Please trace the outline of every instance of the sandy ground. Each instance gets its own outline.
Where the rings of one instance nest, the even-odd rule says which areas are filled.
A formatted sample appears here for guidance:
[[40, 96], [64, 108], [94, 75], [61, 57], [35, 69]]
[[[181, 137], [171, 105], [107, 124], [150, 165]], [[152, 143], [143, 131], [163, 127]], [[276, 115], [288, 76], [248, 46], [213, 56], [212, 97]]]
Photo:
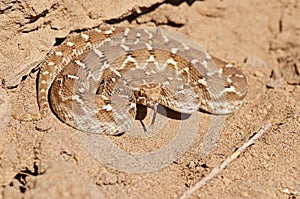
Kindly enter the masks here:
[[[222, 162], [268, 121], [273, 125], [259, 140], [208, 184], [194, 194], [192, 198], [300, 198], [300, 104], [298, 100], [300, 96], [300, 2], [296, 0], [251, 0], [237, 1], [233, 0], [187, 1], [140, 0], [136, 1], [96, 0], [87, 1], [83, 0], [18, 1], [6, 0], [0, 2], [0, 78], [4, 86], [0, 90], [0, 135], [0, 198], [177, 198]], [[37, 112], [36, 93], [36, 71], [22, 81], [22, 74], [29, 73], [28, 65], [42, 59], [58, 40], [65, 37], [71, 32], [90, 28], [104, 23], [115, 25], [148, 26], [161, 26], [187, 34], [203, 46], [209, 53], [237, 64], [247, 77], [249, 90], [243, 106], [235, 113], [227, 116], [217, 146], [207, 156], [199, 156], [199, 151], [204, 148], [203, 138], [213, 120], [210, 115], [200, 112], [181, 121], [168, 118], [162, 129], [154, 135], [125, 135], [114, 138], [103, 138], [77, 131], [63, 123], [51, 114], [44, 120], [29, 123], [16, 121], [11, 118], [11, 113]], [[176, 156], [171, 156], [177, 148], [161, 153], [161, 157], [170, 153], [166, 158], [172, 158], [163, 164], [158, 156], [154, 157], [150, 155], [170, 144], [178, 134], [188, 144], [178, 148]], [[144, 157], [126, 156], [117, 158], [98, 141], [108, 139], [116, 146], [132, 154], [151, 154]], [[182, 126], [187, 128], [180, 132]], [[10, 90], [6, 86], [14, 86]], [[196, 129], [196, 134], [191, 133]]]

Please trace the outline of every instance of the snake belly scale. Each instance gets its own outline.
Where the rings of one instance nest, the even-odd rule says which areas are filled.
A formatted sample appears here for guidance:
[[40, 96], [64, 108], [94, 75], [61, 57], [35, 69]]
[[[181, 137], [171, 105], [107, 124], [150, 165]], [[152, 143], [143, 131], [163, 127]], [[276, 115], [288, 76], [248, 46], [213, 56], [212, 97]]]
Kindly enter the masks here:
[[175, 111], [189, 114], [201, 109], [213, 114], [230, 114], [240, 107], [247, 92], [247, 82], [245, 76], [236, 67], [208, 54], [194, 41], [181, 33], [160, 28], [151, 28], [103, 27], [71, 35], [60, 45], [51, 51], [40, 65], [38, 77], [38, 97], [39, 112], [32, 114], [13, 115], [17, 119], [23, 121], [35, 121], [44, 118], [51, 108], [59, 119], [65, 123], [79, 130], [94, 133], [101, 133], [113, 135], [122, 133], [129, 129], [135, 119], [136, 111], [136, 104], [141, 104], [150, 107], [158, 103]]

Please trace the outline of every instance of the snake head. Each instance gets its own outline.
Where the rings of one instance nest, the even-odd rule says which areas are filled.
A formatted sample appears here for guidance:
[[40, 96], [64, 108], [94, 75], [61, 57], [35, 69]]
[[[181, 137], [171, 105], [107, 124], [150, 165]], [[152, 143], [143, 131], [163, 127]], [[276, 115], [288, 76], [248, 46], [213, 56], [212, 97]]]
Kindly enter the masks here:
[[160, 85], [159, 84], [149, 83], [151, 84], [142, 85], [140, 88], [140, 89], [137, 94], [137, 98], [140, 103], [147, 106], [151, 106], [151, 107], [156, 103], [160, 101], [161, 97], [161, 93], [162, 89]]

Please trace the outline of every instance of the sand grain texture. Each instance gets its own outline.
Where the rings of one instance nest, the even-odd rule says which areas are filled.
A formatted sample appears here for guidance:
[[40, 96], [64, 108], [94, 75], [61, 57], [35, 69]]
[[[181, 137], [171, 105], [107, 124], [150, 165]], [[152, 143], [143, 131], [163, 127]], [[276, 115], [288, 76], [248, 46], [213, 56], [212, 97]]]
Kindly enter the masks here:
[[[47, 1], [11, 1], [7, 0], [0, 3], [0, 78], [8, 87], [20, 84], [14, 89], [0, 89], [0, 171], [0, 198], [100, 198], [104, 196], [111, 198], [177, 198], [189, 187], [202, 179], [211, 170], [230, 155], [268, 120], [273, 127], [260, 139], [217, 177], [195, 194], [192, 198], [269, 198], [279, 198], [300, 197], [294, 193], [300, 192], [300, 105], [299, 101], [300, 93], [300, 56], [299, 29], [300, 2], [289, 0], [275, 1], [246, 0], [242, 1], [224, 0], [166, 3], [171, 1], [146, 0], [132, 1], [127, 0], [119, 1], [114, 0], [66, 1], [51, 0]], [[141, 174], [130, 174], [109, 168], [95, 159], [83, 144], [79, 132], [65, 125], [52, 114], [47, 119], [30, 123], [16, 121], [11, 118], [9, 112], [33, 112], [37, 110], [35, 87], [36, 73], [31, 74], [25, 81], [21, 82], [22, 76], [30, 71], [27, 66], [42, 59], [55, 43], [57, 38], [64, 38], [71, 32], [93, 27], [105, 22], [117, 25], [146, 26], [160, 25], [186, 34], [194, 39], [212, 54], [238, 64], [248, 79], [249, 90], [244, 104], [239, 111], [227, 117], [218, 145], [207, 157], [198, 158], [202, 138], [209, 125], [210, 117], [202, 113], [198, 113], [202, 120], [201, 127], [190, 149], [181, 157], [169, 166], [156, 172]], [[156, 135], [155, 140], [147, 141], [147, 137], [142, 139], [129, 139], [125, 136], [111, 139], [125, 150], [148, 151], [171, 139], [174, 134], [171, 128], [165, 128], [163, 134]], [[179, 121], [174, 121], [171, 125], [180, 125]], [[287, 187], [291, 194], [282, 192]]]

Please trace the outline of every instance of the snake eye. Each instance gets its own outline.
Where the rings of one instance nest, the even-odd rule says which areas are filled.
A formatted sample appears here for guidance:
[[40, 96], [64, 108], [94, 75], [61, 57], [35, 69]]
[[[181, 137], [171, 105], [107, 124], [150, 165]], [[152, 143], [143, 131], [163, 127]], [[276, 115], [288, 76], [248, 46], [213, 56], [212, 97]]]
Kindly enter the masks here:
[[57, 78], [57, 80], [56, 80], [59, 85], [62, 85], [63, 83], [63, 79], [61, 78]]

